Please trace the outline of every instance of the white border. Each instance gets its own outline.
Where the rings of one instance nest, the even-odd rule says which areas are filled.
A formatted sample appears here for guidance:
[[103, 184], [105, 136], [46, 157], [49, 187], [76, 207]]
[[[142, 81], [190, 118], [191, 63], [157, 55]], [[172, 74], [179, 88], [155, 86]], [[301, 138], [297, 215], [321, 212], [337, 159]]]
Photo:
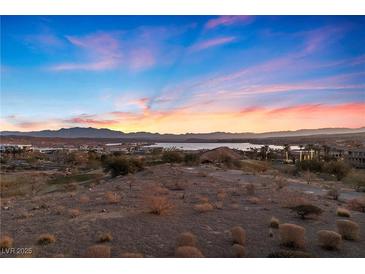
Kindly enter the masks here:
[[0, 3], [0, 14], [5, 15], [14, 15], [18, 14], [27, 15], [49, 14], [56, 15], [96, 15], [100, 14], [111, 15], [187, 15], [200, 15], [204, 14], [215, 15], [288, 15], [292, 14], [325, 15], [361, 15], [365, 14], [365, 1], [361, 0], [127, 0], [26, 0], [2, 0]]
[[112, 274], [116, 273], [131, 274], [140, 274], [144, 273], [153, 274], [155, 273], [162, 274], [213, 273], [225, 274], [232, 273], [248, 273], [252, 274], [263, 273], [267, 274], [284, 273], [299, 274], [320, 273], [343, 274], [352, 271], [361, 272], [364, 264], [364, 259], [259, 259], [249, 259], [247, 258], [237, 259], [139, 259], [60, 259], [0, 259], [2, 273], [25, 273], [29, 274], [36, 273], [38, 274], [43, 273], [62, 274], [69, 273], [103, 273]]

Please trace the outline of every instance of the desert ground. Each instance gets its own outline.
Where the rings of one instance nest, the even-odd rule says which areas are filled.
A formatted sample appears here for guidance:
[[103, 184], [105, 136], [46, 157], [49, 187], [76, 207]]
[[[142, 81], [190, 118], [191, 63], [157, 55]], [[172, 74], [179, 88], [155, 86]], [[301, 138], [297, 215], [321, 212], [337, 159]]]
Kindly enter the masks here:
[[[45, 178], [55, 178], [36, 190], [28, 190], [27, 195], [8, 195], [1, 199], [1, 236], [9, 236], [12, 240], [13, 253], [2, 252], [1, 257], [91, 257], [89, 248], [96, 245], [102, 245], [107, 251], [102, 251], [102, 257], [175, 257], [178, 237], [181, 233], [190, 232], [196, 236], [196, 246], [204, 257], [224, 258], [238, 256], [233, 247], [231, 229], [238, 225], [245, 230], [244, 254], [239, 257], [274, 257], [282, 251], [287, 251], [287, 255], [300, 251], [301, 256], [322, 257], [365, 257], [365, 212], [350, 210], [350, 217], [340, 217], [335, 214], [339, 207], [348, 208], [348, 203], [351, 199], [364, 197], [363, 193], [357, 192], [340, 182], [327, 181], [320, 178], [314, 178], [309, 182], [303, 177], [291, 176], [270, 168], [259, 171], [245, 168], [229, 168], [212, 164], [187, 165], [166, 163], [148, 166], [141, 171], [125, 176], [111, 177], [100, 169], [95, 169], [71, 180], [60, 180], [52, 171], [19, 171], [7, 172], [6, 176], [20, 176], [30, 181]], [[321, 247], [318, 242], [317, 232], [321, 230], [337, 231], [336, 220], [348, 219], [357, 223], [360, 228], [360, 236], [356, 241], [342, 240], [338, 250], [328, 250]], [[299, 248], [287, 247], [282, 244], [278, 228], [270, 223], [273, 216], [280, 224], [289, 223], [305, 227], [305, 245]], [[303, 203], [314, 205], [323, 210], [322, 214], [302, 219], [293, 209], [293, 206]], [[340, 194], [337, 200], [328, 196], [328, 189], [335, 184]]]

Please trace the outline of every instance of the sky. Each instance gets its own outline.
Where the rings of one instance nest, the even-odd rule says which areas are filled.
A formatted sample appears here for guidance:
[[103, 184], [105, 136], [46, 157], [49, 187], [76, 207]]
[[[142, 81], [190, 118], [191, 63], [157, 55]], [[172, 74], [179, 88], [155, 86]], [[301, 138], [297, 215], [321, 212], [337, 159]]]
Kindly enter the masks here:
[[365, 126], [365, 16], [1, 16], [1, 105], [0, 130], [28, 131], [77, 127], [107, 128], [127, 132], [143, 131], [164, 133], [247, 132], [260, 132], [335, 127], [355, 128]]

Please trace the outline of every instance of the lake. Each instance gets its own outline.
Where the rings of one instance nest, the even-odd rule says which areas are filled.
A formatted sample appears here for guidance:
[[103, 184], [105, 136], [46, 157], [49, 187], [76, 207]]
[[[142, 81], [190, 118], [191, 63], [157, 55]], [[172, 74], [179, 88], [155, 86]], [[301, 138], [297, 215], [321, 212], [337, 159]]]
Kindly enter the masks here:
[[[209, 150], [214, 149], [220, 147], [228, 147], [232, 149], [242, 150], [243, 151], [247, 151], [251, 148], [256, 148], [260, 149], [263, 145], [260, 145], [248, 143], [158, 143], [148, 146], [149, 147], [175, 148], [177, 149], [186, 150], [198, 150], [205, 149]], [[271, 145], [268, 146], [272, 149], [283, 149], [283, 146]], [[291, 149], [296, 149], [299, 147], [295, 146], [291, 146]]]

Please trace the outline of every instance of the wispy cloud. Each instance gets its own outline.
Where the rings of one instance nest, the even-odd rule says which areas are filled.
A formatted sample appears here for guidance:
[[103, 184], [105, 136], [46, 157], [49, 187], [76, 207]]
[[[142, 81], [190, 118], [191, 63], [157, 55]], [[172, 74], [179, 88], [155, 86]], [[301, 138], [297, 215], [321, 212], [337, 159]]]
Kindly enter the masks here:
[[233, 36], [230, 36], [226, 37], [220, 37], [201, 41], [195, 44], [188, 49], [191, 51], [198, 51], [206, 49], [213, 47], [215, 47], [230, 43], [234, 42], [237, 38]]
[[239, 24], [239, 25], [251, 23], [253, 20], [253, 16], [221, 16], [216, 18], [215, 18], [208, 21], [205, 25], [205, 29], [213, 29], [222, 26], [229, 26]]

